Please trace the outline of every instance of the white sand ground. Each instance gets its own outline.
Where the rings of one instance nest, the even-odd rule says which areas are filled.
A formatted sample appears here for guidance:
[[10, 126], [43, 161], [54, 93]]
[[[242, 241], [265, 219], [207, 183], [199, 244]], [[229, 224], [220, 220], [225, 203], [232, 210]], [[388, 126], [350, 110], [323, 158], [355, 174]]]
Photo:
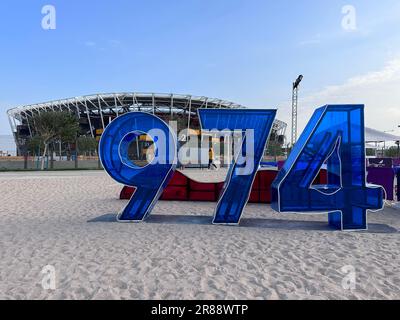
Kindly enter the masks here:
[[[355, 233], [330, 231], [327, 227], [326, 216], [275, 215], [268, 205], [248, 205], [241, 227], [224, 227], [210, 225], [215, 203], [160, 202], [148, 222], [140, 224], [120, 224], [114, 222], [115, 215], [127, 202], [118, 200], [120, 187], [102, 172], [66, 172], [62, 173], [0, 174], [0, 299], [321, 299], [400, 299], [400, 212], [389, 208], [382, 213], [370, 214], [371, 231]], [[47, 291], [42, 288], [42, 268], [52, 264], [56, 270], [56, 291]], [[356, 290], [345, 290], [342, 285], [344, 275], [340, 268], [351, 264], [356, 270]], [[222, 178], [224, 173], [211, 172], [206, 179]]]

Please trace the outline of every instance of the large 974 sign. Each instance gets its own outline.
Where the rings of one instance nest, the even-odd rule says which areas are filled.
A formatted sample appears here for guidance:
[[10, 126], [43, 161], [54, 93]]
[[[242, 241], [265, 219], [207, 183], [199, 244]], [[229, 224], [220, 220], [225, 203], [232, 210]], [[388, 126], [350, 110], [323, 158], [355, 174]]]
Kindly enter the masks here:
[[[366, 168], [364, 110], [364, 105], [329, 105], [316, 110], [287, 161], [272, 185], [272, 208], [278, 212], [313, 213], [329, 213], [329, 222], [332, 227], [343, 230], [367, 230], [367, 210], [382, 210], [384, 203], [384, 189], [380, 186], [366, 185]], [[140, 222], [148, 217], [176, 170], [177, 158], [177, 150], [176, 133], [163, 121], [154, 115], [138, 112], [132, 112], [115, 119], [106, 129], [100, 142], [100, 158], [105, 169], [111, 177], [120, 183], [137, 188], [125, 209], [118, 215], [118, 220], [124, 222]], [[199, 109], [199, 116], [202, 129], [242, 132], [242, 146], [230, 167], [229, 173], [216, 209], [213, 224], [238, 225], [250, 196], [251, 189], [263, 156], [276, 114], [276, 110], [237, 110]], [[155, 156], [152, 162], [144, 168], [137, 165], [129, 159], [128, 152], [130, 144], [134, 139], [143, 134], [150, 136], [155, 146]], [[312, 185], [323, 164], [327, 164], [329, 182], [325, 185]]]

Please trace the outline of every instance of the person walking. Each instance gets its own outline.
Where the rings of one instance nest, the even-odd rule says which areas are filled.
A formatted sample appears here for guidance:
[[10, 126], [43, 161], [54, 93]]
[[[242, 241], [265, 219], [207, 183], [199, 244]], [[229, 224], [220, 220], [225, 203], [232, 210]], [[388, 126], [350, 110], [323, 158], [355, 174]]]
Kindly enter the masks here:
[[215, 154], [213, 149], [212, 146], [209, 150], [209, 161], [208, 170], [211, 170], [213, 166], [216, 170], [217, 168], [217, 167], [214, 162]]

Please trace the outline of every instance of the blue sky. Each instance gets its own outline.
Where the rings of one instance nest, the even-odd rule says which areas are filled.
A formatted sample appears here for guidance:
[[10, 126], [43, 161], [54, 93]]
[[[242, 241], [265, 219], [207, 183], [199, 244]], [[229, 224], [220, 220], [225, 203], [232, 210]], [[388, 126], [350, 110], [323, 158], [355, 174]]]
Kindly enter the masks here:
[[[10, 133], [5, 111], [14, 106], [101, 92], [118, 92], [131, 91], [194, 94], [226, 99], [251, 107], [279, 108], [278, 118], [290, 122], [291, 83], [301, 72], [305, 77], [301, 90], [300, 111], [300, 126], [304, 126], [314, 108], [326, 103], [365, 103], [367, 107], [367, 125], [382, 130], [395, 130], [400, 122], [400, 2], [396, 0], [329, 0], [284, 0], [278, 1], [256, 0], [146, 0], [138, 1], [18, 0], [1, 0], [0, 5], [2, 16], [0, 23], [0, 134]], [[44, 5], [55, 5], [57, 16], [57, 30], [43, 30], [41, 26], [43, 15], [41, 11]], [[351, 4], [356, 10], [357, 30], [349, 31], [342, 28], [342, 7]]]

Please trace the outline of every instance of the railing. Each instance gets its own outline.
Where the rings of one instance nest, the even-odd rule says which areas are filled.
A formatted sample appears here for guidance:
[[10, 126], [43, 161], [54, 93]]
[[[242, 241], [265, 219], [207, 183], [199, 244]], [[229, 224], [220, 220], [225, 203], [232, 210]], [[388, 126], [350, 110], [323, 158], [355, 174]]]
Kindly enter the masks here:
[[[44, 158], [45, 170], [98, 170], [102, 168], [99, 158], [94, 156], [90, 157], [80, 156], [75, 159], [74, 157], [70, 159], [62, 158], [61, 160], [56, 157], [52, 160], [48, 157]], [[0, 157], [0, 171], [19, 171], [24, 170], [33, 171], [41, 169], [42, 161], [42, 157]]]

